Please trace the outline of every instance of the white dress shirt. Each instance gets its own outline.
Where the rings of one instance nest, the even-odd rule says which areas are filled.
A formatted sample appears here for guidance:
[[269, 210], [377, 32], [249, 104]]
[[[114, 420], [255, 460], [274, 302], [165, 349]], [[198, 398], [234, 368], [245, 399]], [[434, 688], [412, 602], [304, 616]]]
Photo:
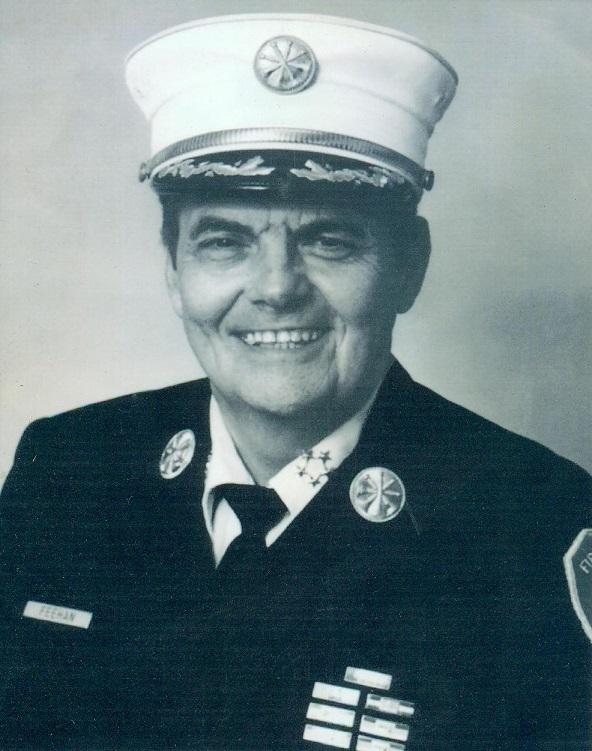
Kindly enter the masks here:
[[[312, 448], [304, 451], [301, 455], [285, 466], [268, 481], [267, 487], [276, 491], [287, 508], [286, 513], [279, 523], [270, 529], [265, 538], [267, 547], [271, 546], [320, 490], [328, 478], [328, 474], [339, 466], [357, 445], [362, 427], [374, 400], [374, 395], [359, 412]], [[242, 461], [225, 424], [218, 404], [213, 396], [210, 403], [210, 427], [212, 451], [207, 465], [202, 505], [206, 526], [211, 539], [215, 563], [218, 565], [232, 541], [241, 533], [240, 521], [225, 499], [220, 500], [214, 512], [214, 489], [224, 483], [255, 484], [254, 479]]]

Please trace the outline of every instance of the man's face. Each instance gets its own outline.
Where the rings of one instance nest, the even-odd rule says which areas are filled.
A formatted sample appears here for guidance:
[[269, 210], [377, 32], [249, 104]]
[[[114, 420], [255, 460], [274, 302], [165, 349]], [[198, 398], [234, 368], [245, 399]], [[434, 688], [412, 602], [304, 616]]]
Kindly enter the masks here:
[[285, 417], [306, 415], [311, 409], [335, 409], [341, 411], [362, 405], [380, 381], [389, 365], [392, 330], [397, 313], [408, 307], [421, 282], [410, 270], [408, 240], [386, 234], [370, 216], [354, 206], [343, 207], [225, 201], [218, 203], [188, 203], [180, 210], [176, 268], [169, 259], [167, 279], [175, 311], [182, 319], [190, 345], [209, 378], [217, 398], [231, 405]]

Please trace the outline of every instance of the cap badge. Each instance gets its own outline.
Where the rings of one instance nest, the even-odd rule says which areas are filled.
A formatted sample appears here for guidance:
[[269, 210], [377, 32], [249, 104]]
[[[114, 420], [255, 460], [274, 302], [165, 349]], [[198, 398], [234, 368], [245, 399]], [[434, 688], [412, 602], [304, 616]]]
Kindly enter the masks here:
[[319, 66], [312, 50], [305, 42], [297, 38], [289, 36], [279, 36], [268, 40], [259, 48], [254, 61], [254, 70], [259, 80], [263, 85], [279, 94], [293, 94], [301, 91], [308, 87], [313, 81]]
[[563, 558], [572, 604], [576, 613], [587, 636], [592, 642], [592, 529], [582, 529]]
[[362, 517], [371, 522], [380, 523], [390, 521], [399, 514], [405, 503], [405, 488], [400, 478], [391, 470], [381, 467], [372, 467], [363, 470], [357, 474], [350, 486], [350, 499], [354, 508]]
[[176, 433], [168, 442], [161, 456], [159, 466], [161, 476], [165, 479], [172, 479], [178, 476], [189, 464], [193, 457], [196, 443], [195, 436], [192, 430], [187, 429]]

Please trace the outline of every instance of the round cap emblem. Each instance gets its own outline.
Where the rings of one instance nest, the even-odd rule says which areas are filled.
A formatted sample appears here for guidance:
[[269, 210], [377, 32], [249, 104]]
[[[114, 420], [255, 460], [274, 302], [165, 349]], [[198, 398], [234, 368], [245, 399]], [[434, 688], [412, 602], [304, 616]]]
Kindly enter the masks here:
[[388, 469], [380, 467], [372, 467], [363, 470], [357, 474], [350, 486], [350, 499], [355, 510], [364, 518], [369, 521], [379, 523], [390, 521], [399, 514], [405, 503], [405, 490], [402, 482], [396, 474]]
[[165, 479], [172, 479], [179, 475], [190, 463], [194, 454], [196, 442], [194, 432], [188, 429], [176, 433], [168, 442], [161, 456], [159, 467], [161, 476]]
[[254, 65], [255, 73], [262, 84], [277, 93], [284, 94], [292, 94], [302, 91], [312, 83], [316, 73], [318, 65], [312, 49], [304, 42], [294, 37], [288, 36], [278, 36], [267, 41], [262, 45], [255, 56]]

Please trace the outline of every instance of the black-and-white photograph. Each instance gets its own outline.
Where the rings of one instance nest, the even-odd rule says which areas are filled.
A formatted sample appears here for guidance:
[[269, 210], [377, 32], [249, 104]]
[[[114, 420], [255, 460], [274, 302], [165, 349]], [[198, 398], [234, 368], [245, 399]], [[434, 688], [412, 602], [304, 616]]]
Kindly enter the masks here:
[[173, 0], [41, 3], [8, 1], [3, 6], [0, 142], [3, 167], [0, 347], [0, 749], [8, 751], [586, 751], [592, 745], [592, 272], [591, 247], [592, 5], [585, 0]]

